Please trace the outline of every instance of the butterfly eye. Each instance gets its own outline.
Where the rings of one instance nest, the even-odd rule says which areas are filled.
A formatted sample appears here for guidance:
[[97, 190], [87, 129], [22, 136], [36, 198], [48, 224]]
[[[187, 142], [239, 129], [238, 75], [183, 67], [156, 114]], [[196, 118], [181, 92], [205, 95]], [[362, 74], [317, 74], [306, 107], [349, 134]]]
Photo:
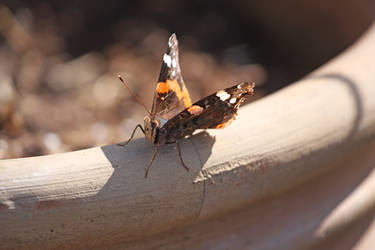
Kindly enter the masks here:
[[152, 120], [152, 127], [157, 127], [158, 125], [158, 121], [154, 120], [153, 122]]

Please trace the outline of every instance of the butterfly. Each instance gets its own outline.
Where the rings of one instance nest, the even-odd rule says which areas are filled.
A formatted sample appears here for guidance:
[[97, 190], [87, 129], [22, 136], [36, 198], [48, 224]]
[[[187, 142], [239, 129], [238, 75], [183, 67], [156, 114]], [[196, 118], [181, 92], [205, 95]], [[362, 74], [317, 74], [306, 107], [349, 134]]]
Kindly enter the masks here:
[[135, 133], [138, 128], [143, 132], [145, 136], [154, 146], [154, 153], [149, 163], [146, 168], [145, 178], [147, 178], [150, 168], [156, 157], [159, 147], [165, 144], [177, 143], [177, 147], [181, 164], [188, 171], [190, 170], [183, 161], [179, 141], [181, 139], [191, 135], [196, 129], [216, 129], [223, 128], [230, 124], [236, 117], [239, 106], [246, 98], [254, 93], [254, 88], [255, 84], [246, 82], [221, 90], [198, 101], [192, 104], [188, 91], [184, 83], [179, 63], [179, 56], [178, 41], [175, 34], [172, 34], [169, 39], [167, 49], [163, 56], [162, 66], [153, 99], [152, 109], [149, 112], [147, 108], [131, 90], [127, 85], [121, 75], [118, 75], [119, 79], [123, 82], [133, 97], [144, 107], [148, 114], [144, 119], [144, 125], [138, 124], [134, 129], [129, 139], [124, 143], [118, 145], [125, 146], [133, 139]]

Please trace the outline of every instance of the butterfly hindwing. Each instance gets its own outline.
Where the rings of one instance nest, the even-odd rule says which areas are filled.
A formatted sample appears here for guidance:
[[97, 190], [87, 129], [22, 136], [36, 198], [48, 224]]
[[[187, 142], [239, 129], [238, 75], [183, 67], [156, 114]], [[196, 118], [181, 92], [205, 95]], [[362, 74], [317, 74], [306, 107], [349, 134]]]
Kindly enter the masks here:
[[192, 134], [197, 129], [219, 128], [223, 128], [228, 125], [234, 120], [240, 105], [246, 98], [248, 96], [253, 94], [254, 83], [242, 83], [226, 89], [225, 89], [204, 98], [187, 108], [168, 121], [160, 130], [159, 138], [165, 142], [163, 143], [171, 143], [178, 139]]
[[151, 112], [153, 116], [157, 119], [161, 118], [165, 120], [169, 120], [187, 107], [191, 106], [191, 102], [190, 97], [183, 80], [179, 63], [178, 46], [178, 42], [175, 34], [172, 34], [168, 42], [168, 47], [166, 52], [163, 56], [163, 60], [160, 74], [156, 88], [156, 91], [154, 96], [152, 109]]

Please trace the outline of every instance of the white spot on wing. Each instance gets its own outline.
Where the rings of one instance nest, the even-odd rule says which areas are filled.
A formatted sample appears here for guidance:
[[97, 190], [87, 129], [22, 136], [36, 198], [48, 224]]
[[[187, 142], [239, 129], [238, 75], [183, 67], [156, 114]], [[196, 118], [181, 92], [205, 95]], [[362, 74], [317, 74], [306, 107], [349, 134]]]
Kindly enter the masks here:
[[177, 63], [176, 58], [173, 58], [172, 61], [172, 67], [176, 67], [177, 65]]
[[217, 91], [216, 96], [220, 98], [220, 100], [224, 101], [228, 99], [229, 97], [230, 99], [230, 96], [226, 91], [222, 90], [218, 92]]
[[236, 103], [237, 99], [235, 97], [231, 99], [230, 99], [229, 103], [233, 104]]
[[165, 54], [164, 53], [163, 59], [164, 63], [166, 63], [168, 67], [171, 67], [171, 57], [169, 55]]

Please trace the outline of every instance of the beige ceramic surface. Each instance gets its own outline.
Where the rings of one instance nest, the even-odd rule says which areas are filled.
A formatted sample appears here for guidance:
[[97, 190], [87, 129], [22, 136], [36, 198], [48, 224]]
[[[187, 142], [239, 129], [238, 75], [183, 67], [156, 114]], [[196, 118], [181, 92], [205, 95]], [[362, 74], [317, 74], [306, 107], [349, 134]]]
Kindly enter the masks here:
[[147, 179], [144, 178], [144, 169], [154, 150], [144, 138], [136, 140], [124, 148], [113, 145], [56, 155], [0, 161], [0, 236], [1, 248], [101, 248], [106, 247], [172, 249], [239, 249], [244, 248], [267, 249], [293, 249], [327, 247], [341, 249], [337, 242], [351, 247], [371, 245], [367, 238], [362, 238], [370, 225], [375, 211], [375, 177], [373, 172], [375, 164], [375, 27], [372, 27], [356, 44], [332, 61], [303, 79], [276, 93], [240, 109], [238, 119], [227, 129], [202, 132], [182, 142], [183, 157], [191, 170], [188, 174], [179, 164], [177, 151], [173, 145], [163, 147]]

